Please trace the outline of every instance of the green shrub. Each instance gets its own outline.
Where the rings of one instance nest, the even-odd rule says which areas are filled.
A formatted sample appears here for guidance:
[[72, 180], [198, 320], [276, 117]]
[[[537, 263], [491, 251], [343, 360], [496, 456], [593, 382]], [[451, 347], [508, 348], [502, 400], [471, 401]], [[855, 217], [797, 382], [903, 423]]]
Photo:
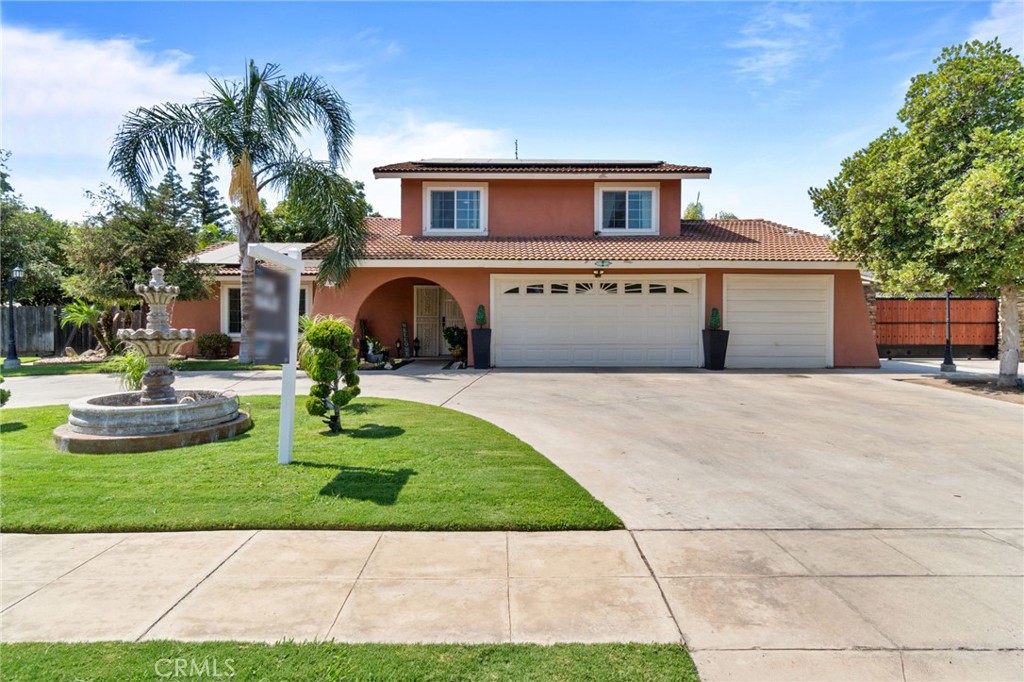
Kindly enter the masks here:
[[713, 307], [711, 311], [708, 325], [708, 329], [713, 330], [717, 330], [722, 328], [722, 324], [720, 315], [718, 307]]
[[483, 304], [479, 304], [477, 309], [475, 321], [478, 327], [482, 328], [487, 325], [487, 318], [485, 306]]
[[[11, 394], [10, 390], [4, 389], [0, 389], [0, 407], [3, 407], [9, 399]], [[4, 382], [3, 376], [0, 376], [0, 385]]]
[[326, 317], [310, 323], [305, 330], [304, 339], [307, 350], [303, 360], [307, 374], [315, 382], [310, 391], [310, 396], [306, 402], [307, 412], [314, 416], [329, 416], [324, 421], [334, 434], [342, 431], [340, 410], [360, 393], [358, 377], [356, 373], [358, 352], [352, 345], [353, 331], [345, 322], [336, 318]]
[[466, 350], [468, 333], [466, 329], [462, 327], [453, 326], [443, 327], [442, 334], [451, 349], [456, 347]]
[[114, 357], [112, 362], [115, 370], [121, 374], [120, 384], [123, 390], [130, 391], [139, 391], [142, 387], [142, 378], [147, 368], [147, 362], [145, 356], [135, 348], [129, 348], [123, 355]]
[[196, 345], [197, 353], [202, 357], [208, 359], [217, 359], [226, 358], [231, 355], [232, 345], [232, 340], [228, 335], [220, 333], [206, 333], [199, 336], [196, 340]]

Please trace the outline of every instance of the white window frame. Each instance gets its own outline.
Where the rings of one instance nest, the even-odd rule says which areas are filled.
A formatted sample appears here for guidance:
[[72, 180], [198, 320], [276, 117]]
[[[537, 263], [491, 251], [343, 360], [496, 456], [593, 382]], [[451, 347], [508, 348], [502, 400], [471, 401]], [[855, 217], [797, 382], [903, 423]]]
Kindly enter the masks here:
[[[488, 183], [457, 183], [423, 182], [422, 234], [432, 236], [464, 236], [469, 235], [486, 236], [488, 231]], [[441, 228], [433, 229], [430, 222], [431, 216], [432, 199], [431, 195], [433, 191], [460, 191], [458, 190], [476, 191], [480, 192], [480, 225], [479, 229]]]
[[[222, 333], [229, 336], [233, 340], [240, 340], [241, 334], [236, 332], [229, 332], [229, 290], [234, 289], [241, 290], [241, 284], [237, 282], [222, 282], [220, 290], [220, 317], [221, 321], [220, 328]], [[303, 282], [300, 286], [300, 290], [305, 291], [306, 305], [306, 309], [305, 313], [309, 314], [312, 307], [313, 299], [313, 289], [312, 284]]]
[[[617, 235], [653, 235], [660, 234], [660, 185], [656, 184], [650, 185], [637, 185], [617, 183], [595, 183], [594, 234]], [[651, 227], [646, 229], [631, 229], [625, 228], [603, 229], [603, 194], [609, 191], [650, 191], [652, 195], [652, 206]]]

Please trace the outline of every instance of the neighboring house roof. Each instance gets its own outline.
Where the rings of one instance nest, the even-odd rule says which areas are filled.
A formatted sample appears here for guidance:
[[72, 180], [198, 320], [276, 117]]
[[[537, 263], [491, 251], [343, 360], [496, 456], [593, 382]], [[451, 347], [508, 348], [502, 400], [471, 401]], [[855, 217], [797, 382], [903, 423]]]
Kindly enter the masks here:
[[[195, 262], [210, 265], [220, 265], [217, 274], [222, 275], [240, 275], [240, 254], [237, 242], [221, 242], [209, 246], [193, 254]], [[307, 249], [315, 244], [308, 242], [297, 242], [293, 243], [285, 242], [259, 242], [264, 246], [283, 254], [292, 248], [298, 248], [302, 250], [304, 256]], [[307, 265], [303, 271], [304, 275], [316, 274], [319, 269]]]
[[709, 167], [675, 164], [657, 161], [523, 159], [425, 159], [418, 161], [402, 162], [373, 168], [375, 177], [393, 177], [442, 176], [452, 174], [475, 174], [482, 178], [490, 176], [519, 176], [523, 175], [564, 176], [593, 175], [638, 176], [664, 175], [670, 177], [708, 177], [712, 171]]
[[[840, 260], [830, 251], [828, 238], [761, 219], [682, 221], [679, 237], [638, 236], [564, 237], [426, 237], [400, 234], [401, 220], [390, 218], [368, 218], [369, 234], [365, 249], [364, 260], [501, 260], [590, 261], [594, 260], [675, 261], [793, 261], [836, 262]], [[321, 259], [330, 247], [330, 239], [316, 243], [303, 252], [304, 260]]]

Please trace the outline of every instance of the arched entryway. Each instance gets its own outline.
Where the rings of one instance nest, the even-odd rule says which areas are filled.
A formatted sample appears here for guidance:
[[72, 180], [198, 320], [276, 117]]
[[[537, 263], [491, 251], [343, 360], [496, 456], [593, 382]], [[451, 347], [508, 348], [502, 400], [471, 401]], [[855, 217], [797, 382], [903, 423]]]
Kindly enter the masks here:
[[392, 349], [393, 354], [408, 341], [415, 347], [418, 343], [420, 357], [441, 357], [450, 355], [450, 349], [444, 338], [442, 329], [446, 326], [466, 328], [464, 314], [458, 302], [443, 286], [429, 279], [413, 277], [394, 279], [380, 285], [365, 298], [359, 308], [354, 321], [357, 332], [366, 329], [367, 333]]

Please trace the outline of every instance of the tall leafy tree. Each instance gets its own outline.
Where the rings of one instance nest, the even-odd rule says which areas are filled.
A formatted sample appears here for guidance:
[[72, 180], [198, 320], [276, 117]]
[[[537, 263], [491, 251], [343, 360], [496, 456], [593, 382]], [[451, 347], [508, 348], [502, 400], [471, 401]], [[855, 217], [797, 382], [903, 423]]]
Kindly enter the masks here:
[[181, 287], [181, 300], [193, 299], [208, 296], [211, 274], [209, 267], [192, 262], [189, 257], [197, 248], [196, 235], [191, 232], [187, 216], [174, 220], [176, 200], [155, 188], [140, 201], [122, 198], [113, 188], [106, 187], [91, 196], [98, 210], [74, 230], [68, 251], [74, 273], [64, 279], [64, 290], [70, 296], [111, 306], [120, 303], [134, 305], [139, 301], [133, 289], [136, 284], [149, 280], [151, 268], [158, 266], [165, 268], [167, 282]]
[[197, 229], [203, 226], [212, 225], [224, 226], [231, 213], [221, 196], [215, 184], [219, 177], [213, 174], [213, 163], [208, 153], [202, 151], [196, 158], [190, 176], [192, 180], [191, 185], [190, 198], [194, 208], [196, 225]]
[[16, 301], [35, 305], [48, 305], [60, 303], [65, 298], [61, 289], [61, 280], [68, 270], [66, 247], [71, 228], [68, 223], [57, 220], [40, 207], [28, 207], [10, 184], [6, 163], [10, 153], [0, 149], [0, 245], [2, 249], [0, 260], [0, 283], [6, 282], [14, 267], [21, 266], [25, 272], [15, 291]]
[[[134, 110], [125, 116], [112, 147], [110, 169], [138, 195], [143, 195], [146, 183], [157, 167], [172, 165], [179, 157], [207, 152], [214, 160], [226, 160], [232, 168], [229, 197], [238, 217], [241, 266], [241, 361], [252, 361], [252, 313], [254, 260], [247, 255], [248, 244], [260, 241], [260, 192], [269, 186], [301, 200], [305, 212], [317, 216], [321, 237], [334, 236], [333, 247], [320, 266], [320, 281], [341, 282], [360, 255], [365, 238], [364, 214], [359, 202], [347, 200], [343, 187], [347, 181], [335, 170], [347, 160], [354, 129], [347, 102], [321, 79], [304, 74], [286, 79], [274, 63], [260, 68], [251, 60], [242, 81], [210, 80], [212, 93], [187, 104], [169, 103]], [[328, 161], [319, 161], [300, 151], [295, 140], [305, 131], [320, 126], [327, 141]]]
[[159, 219], [169, 224], [188, 227], [190, 223], [192, 210], [190, 198], [183, 185], [181, 177], [174, 168], [169, 168], [156, 188], [147, 193], [145, 200], [158, 215]]
[[[309, 211], [299, 197], [290, 195], [277, 204], [272, 211], [261, 210], [261, 235], [267, 242], [313, 242], [318, 240], [322, 234], [317, 215]], [[338, 201], [351, 202], [365, 218], [374, 213], [371, 205], [366, 201], [363, 183], [358, 181], [352, 182], [346, 180], [337, 188], [345, 194]]]
[[898, 294], [951, 289], [963, 295], [982, 289], [1000, 295], [1000, 384], [1016, 384], [1020, 337], [1017, 308], [1019, 288], [1024, 278], [1024, 64], [996, 40], [984, 43], [976, 41], [943, 49], [934, 70], [914, 77], [897, 117], [902, 126], [894, 127], [842, 162], [840, 173], [821, 188], [811, 188], [810, 194], [816, 213], [834, 231], [836, 253], [859, 262], [878, 276], [884, 289]]

